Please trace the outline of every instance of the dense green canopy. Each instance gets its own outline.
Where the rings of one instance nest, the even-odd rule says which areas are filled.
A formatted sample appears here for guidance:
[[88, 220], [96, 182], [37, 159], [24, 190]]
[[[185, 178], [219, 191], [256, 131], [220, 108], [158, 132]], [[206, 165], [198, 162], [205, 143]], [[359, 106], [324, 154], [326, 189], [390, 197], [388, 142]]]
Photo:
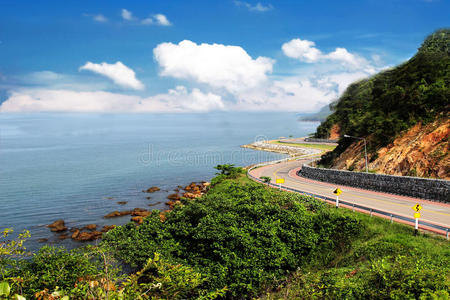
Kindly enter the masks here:
[[[382, 72], [370, 78], [351, 84], [344, 93], [336, 104], [331, 107], [334, 111], [318, 128], [315, 136], [321, 138], [327, 138], [334, 123], [340, 126], [341, 134], [345, 134], [364, 137], [370, 137], [370, 145], [373, 150], [392, 142], [400, 132], [409, 128], [418, 122], [427, 123], [442, 115], [446, 116], [449, 110], [450, 90], [449, 86], [450, 80], [450, 29], [441, 29], [427, 37], [415, 56], [405, 63], [394, 68]], [[342, 140], [332, 155], [336, 156], [344, 151], [351, 141]]]

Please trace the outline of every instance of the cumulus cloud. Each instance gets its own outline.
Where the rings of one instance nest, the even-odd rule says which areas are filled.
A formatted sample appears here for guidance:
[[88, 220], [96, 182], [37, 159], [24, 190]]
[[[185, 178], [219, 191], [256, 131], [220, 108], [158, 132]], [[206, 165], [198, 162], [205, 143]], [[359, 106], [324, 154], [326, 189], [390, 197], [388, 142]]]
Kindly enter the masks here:
[[291, 58], [300, 59], [298, 60], [311, 63], [318, 61], [322, 56], [322, 52], [315, 47], [315, 43], [311, 41], [306, 40], [302, 40], [297, 38], [290, 41], [282, 45], [282, 50], [285, 55]]
[[352, 69], [366, 69], [367, 73], [373, 73], [374, 69], [366, 59], [356, 54], [350, 53], [347, 49], [338, 47], [333, 51], [327, 54], [316, 48], [314, 41], [302, 40], [298, 38], [282, 44], [282, 52], [288, 57], [300, 60], [301, 62], [314, 63], [321, 61], [328, 61], [340, 63], [343, 66]]
[[252, 11], [261, 12], [265, 12], [270, 10], [273, 9], [273, 6], [269, 4], [270, 5], [264, 5], [259, 2], [257, 4], [253, 5], [247, 2], [241, 1], [235, 1], [235, 5], [240, 6], [246, 7], [248, 10]]
[[156, 14], [152, 16], [141, 20], [141, 24], [146, 25], [154, 25], [167, 26], [171, 26], [172, 24], [165, 15], [161, 14]]
[[154, 50], [154, 56], [161, 68], [160, 75], [183, 79], [188, 79], [207, 84], [215, 88], [224, 88], [230, 92], [233, 93], [260, 85], [267, 80], [267, 74], [272, 72], [273, 65], [275, 61], [266, 57], [260, 57], [253, 59], [243, 48], [236, 46], [230, 46], [219, 44], [197, 44], [188, 40], [185, 40], [177, 44], [169, 43], [159, 44]]
[[205, 93], [195, 88], [189, 92], [187, 88], [180, 86], [175, 89], [170, 90], [166, 93], [144, 98], [142, 97], [102, 91], [86, 92], [80, 92], [67, 90], [32, 89], [12, 92], [8, 99], [0, 105], [0, 112], [132, 112], [136, 113], [143, 112], [184, 112], [188, 111], [197, 112], [201, 112], [224, 109], [224, 105], [220, 96], [210, 93]]
[[132, 12], [126, 9], [122, 9], [121, 12], [121, 17], [125, 20], [129, 21], [134, 19]]
[[137, 79], [134, 71], [123, 64], [123, 63], [119, 61], [114, 64], [109, 64], [105, 62], [98, 64], [88, 62], [84, 65], [79, 68], [80, 71], [84, 70], [88, 70], [104, 76], [110, 79], [115, 83], [123, 87], [132, 89], [137, 90], [142, 90], [145, 88], [144, 84]]

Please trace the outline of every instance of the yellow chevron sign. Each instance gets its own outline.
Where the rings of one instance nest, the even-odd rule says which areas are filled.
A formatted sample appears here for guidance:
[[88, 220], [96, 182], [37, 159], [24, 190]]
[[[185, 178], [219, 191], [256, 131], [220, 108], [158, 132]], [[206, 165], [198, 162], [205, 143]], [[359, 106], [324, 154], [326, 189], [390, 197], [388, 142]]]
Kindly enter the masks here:
[[281, 184], [285, 182], [285, 179], [283, 178], [277, 178], [276, 181], [277, 184]]
[[418, 211], [422, 210], [422, 206], [419, 204], [417, 204], [413, 206], [412, 209], [417, 212], [420, 212]]
[[333, 193], [337, 195], [340, 195], [342, 193], [342, 189], [341, 191], [338, 187]]

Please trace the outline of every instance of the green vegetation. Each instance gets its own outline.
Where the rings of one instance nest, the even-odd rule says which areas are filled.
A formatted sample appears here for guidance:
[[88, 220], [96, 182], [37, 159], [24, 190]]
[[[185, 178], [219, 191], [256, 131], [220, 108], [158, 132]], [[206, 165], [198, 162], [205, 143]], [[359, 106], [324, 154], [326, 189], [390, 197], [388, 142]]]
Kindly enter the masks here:
[[299, 147], [304, 148], [310, 148], [319, 149], [327, 151], [331, 151], [335, 149], [337, 147], [333, 145], [321, 144], [302, 143], [283, 143], [279, 141], [274, 141], [270, 143], [277, 144], [279, 144], [287, 146]]
[[271, 182], [271, 177], [265, 176], [261, 176], [260, 179], [261, 179], [263, 183], [268, 184]]
[[[373, 151], [392, 142], [398, 134], [419, 122], [428, 123], [439, 117], [447, 117], [450, 106], [450, 29], [443, 29], [437, 31], [426, 38], [416, 55], [405, 63], [392, 69], [380, 73], [368, 79], [350, 85], [337, 102], [331, 106], [334, 112], [317, 129], [315, 137], [320, 138], [327, 138], [334, 123], [339, 125], [342, 134], [364, 137], [369, 137], [369, 150]], [[334, 151], [324, 156], [322, 160], [323, 164], [329, 164], [344, 151], [355, 140], [347, 139], [342, 139]]]
[[[139, 226], [130, 223], [108, 232], [100, 245], [70, 251], [46, 246], [27, 260], [20, 257], [11, 260], [11, 255], [20, 256], [24, 254], [21, 240], [0, 244], [9, 246], [7, 251], [0, 252], [2, 275], [0, 279], [0, 299], [13, 295], [41, 299], [112, 299], [184, 299], [247, 298], [264, 296], [270, 299], [448, 299], [450, 286], [450, 248], [444, 239], [425, 235], [413, 236], [414, 230], [410, 227], [343, 209], [338, 210], [313, 198], [268, 188], [247, 178], [243, 169], [231, 167], [215, 178], [209, 193], [196, 200], [185, 199], [162, 219], [157, 210]], [[121, 273], [116, 259], [139, 271], [128, 274]]]

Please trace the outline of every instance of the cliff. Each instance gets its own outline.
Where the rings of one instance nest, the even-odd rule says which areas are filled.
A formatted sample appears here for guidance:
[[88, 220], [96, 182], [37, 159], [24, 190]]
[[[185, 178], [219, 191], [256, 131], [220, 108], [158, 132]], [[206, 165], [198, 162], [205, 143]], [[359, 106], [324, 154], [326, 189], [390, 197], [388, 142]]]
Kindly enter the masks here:
[[[433, 178], [450, 179], [450, 156], [448, 139], [450, 130], [450, 120], [447, 118], [442, 118], [426, 125], [419, 123], [414, 126], [396, 138], [393, 142], [386, 146], [379, 148], [375, 153], [369, 153], [368, 158], [369, 162], [368, 166], [369, 170], [384, 174], [410, 176], [429, 177]], [[365, 171], [364, 146], [362, 141], [350, 145], [333, 163], [333, 168], [360, 171]]]
[[343, 137], [347, 135], [366, 138], [369, 158], [369, 169], [386, 174], [446, 178], [450, 177], [449, 147], [448, 143], [450, 100], [450, 29], [441, 29], [426, 38], [416, 55], [406, 62], [396, 67], [378, 74], [370, 78], [351, 84], [336, 103], [331, 106], [333, 112], [318, 128], [314, 136], [319, 138], [340, 137], [339, 145], [334, 151], [324, 155], [319, 163], [328, 167], [352, 170], [365, 170], [364, 146], [361, 140]]

